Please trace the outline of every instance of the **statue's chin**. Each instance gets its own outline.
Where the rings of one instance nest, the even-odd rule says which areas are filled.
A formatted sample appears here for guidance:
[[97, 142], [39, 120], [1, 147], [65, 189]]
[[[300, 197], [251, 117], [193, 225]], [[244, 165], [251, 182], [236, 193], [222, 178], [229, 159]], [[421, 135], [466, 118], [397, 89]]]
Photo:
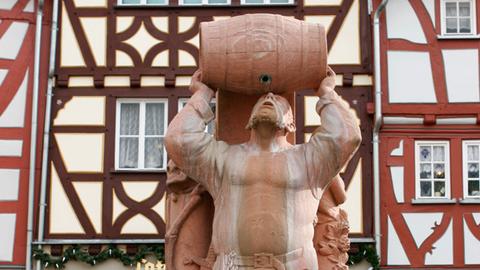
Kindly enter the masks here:
[[257, 127], [259, 125], [269, 125], [274, 126], [278, 128], [280, 128], [279, 124], [281, 124], [276, 120], [278, 119], [272, 119], [271, 117], [263, 116], [258, 116], [253, 119], [253, 128]]

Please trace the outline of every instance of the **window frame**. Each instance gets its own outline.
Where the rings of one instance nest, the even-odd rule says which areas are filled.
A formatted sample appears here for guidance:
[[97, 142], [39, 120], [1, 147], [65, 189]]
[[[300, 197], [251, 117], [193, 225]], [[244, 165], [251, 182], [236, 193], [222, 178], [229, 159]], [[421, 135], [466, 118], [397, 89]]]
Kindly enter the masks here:
[[165, 0], [165, 3], [163, 4], [159, 4], [157, 3], [153, 4], [149, 4], [148, 5], [147, 0], [138, 0], [141, 2], [137, 4], [126, 4], [121, 1], [123, 0], [117, 0], [117, 6], [125, 6], [129, 7], [142, 6], [168, 6], [169, 4], [169, 0]]
[[[414, 159], [415, 165], [415, 200], [440, 200], [451, 199], [451, 190], [450, 159], [450, 142], [447, 140], [415, 140], [415, 149], [414, 153], [415, 155]], [[431, 191], [432, 189], [432, 196], [421, 196], [420, 181], [426, 181], [426, 179], [420, 178], [420, 166], [419, 153], [420, 146], [445, 146], [445, 156], [444, 160], [445, 166], [445, 176], [444, 180], [445, 184], [445, 197], [438, 197], [434, 196], [434, 185], [433, 183], [435, 178], [428, 179], [432, 184]], [[432, 177], [434, 169], [432, 165]], [[432, 159], [431, 163], [435, 163]], [[433, 159], [433, 150], [432, 152], [432, 157]]]
[[[475, 145], [479, 147], [480, 150], [480, 140], [463, 140], [462, 143], [462, 174], [463, 194], [463, 198], [466, 199], [471, 199], [480, 200], [480, 194], [476, 196], [470, 196], [468, 193], [468, 184], [469, 180], [468, 173], [468, 167], [467, 165], [469, 161], [468, 160], [468, 152], [467, 150], [469, 145]], [[480, 183], [480, 176], [477, 181], [479, 181]], [[480, 165], [480, 160], [478, 162]]]
[[[154, 135], [165, 139], [168, 125], [168, 98], [119, 98], [116, 100], [115, 133], [115, 141], [114, 166], [116, 171], [147, 171], [164, 172], [167, 168], [167, 161], [168, 159], [165, 144], [163, 147], [163, 163], [161, 168], [145, 168], [145, 120], [146, 112], [145, 108], [147, 103], [160, 103], [164, 104], [164, 135]], [[139, 104], [139, 128], [138, 157], [137, 155], [138, 168], [119, 168], [120, 129], [121, 104]]]
[[[476, 5], [474, 0], [441, 0], [440, 13], [441, 36], [441, 37], [445, 37], [458, 38], [465, 37], [470, 38], [477, 35], [476, 14]], [[466, 2], [470, 3], [470, 13], [471, 33], [447, 33], [446, 24], [446, 3], [456, 3], [457, 7], [459, 2]], [[459, 27], [458, 21], [459, 17], [457, 15], [457, 27]]]
[[[188, 97], [184, 97], [186, 98], [179, 98], [178, 101], [178, 109], [177, 113], [179, 113], [184, 107], [184, 102], [186, 106], [186, 103], [191, 99]], [[211, 134], [209, 135], [215, 136], [216, 128], [216, 122], [215, 124], [215, 128], [213, 134], [209, 133], [208, 130], [208, 124], [209, 124], [208, 122], [205, 128], [205, 132]], [[209, 106], [211, 102], [212, 103], [216, 105], [217, 105], [216, 98], [212, 98], [209, 103]], [[216, 121], [216, 114], [214, 119], [211, 121]]]
[[286, 3], [271, 3], [271, 0], [262, 0], [265, 2], [261, 3], [246, 3], [246, 0], [242, 0], [240, 1], [241, 5], [249, 6], [253, 5], [253, 6], [257, 5], [258, 6], [264, 6], [269, 5], [267, 6], [285, 5], [293, 5], [295, 4], [295, 0], [288, 0], [288, 2]]
[[201, 0], [201, 3], [195, 4], [186, 4], [185, 5], [184, 0], [179, 0], [178, 3], [179, 6], [230, 6], [231, 4], [231, 0], [225, 0], [228, 2], [224, 3], [208, 3], [208, 0]]

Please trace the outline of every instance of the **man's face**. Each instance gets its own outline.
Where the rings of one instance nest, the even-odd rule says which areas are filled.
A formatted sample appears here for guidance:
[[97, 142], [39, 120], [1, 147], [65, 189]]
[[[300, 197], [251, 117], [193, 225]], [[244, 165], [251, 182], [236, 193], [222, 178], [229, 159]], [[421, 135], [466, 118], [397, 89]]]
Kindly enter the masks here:
[[[273, 93], [269, 93], [259, 98], [259, 99], [253, 108], [249, 123], [247, 127], [250, 128], [255, 128], [256, 125], [262, 122], [270, 123], [273, 124], [279, 128], [285, 128], [286, 121], [292, 121], [291, 117], [291, 111], [290, 106], [287, 100], [281, 96], [275, 95]], [[287, 114], [290, 112], [290, 115]]]

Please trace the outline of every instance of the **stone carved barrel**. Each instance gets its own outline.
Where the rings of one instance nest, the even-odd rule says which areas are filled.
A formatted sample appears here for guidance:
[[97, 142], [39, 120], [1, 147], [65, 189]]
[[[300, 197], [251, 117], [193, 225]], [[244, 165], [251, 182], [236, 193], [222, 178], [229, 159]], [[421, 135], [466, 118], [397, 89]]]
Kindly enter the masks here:
[[248, 14], [220, 21], [208, 22], [202, 22], [200, 26], [200, 67], [202, 71], [202, 81], [211, 87], [247, 94], [259, 94], [269, 92], [281, 93], [306, 89], [316, 89], [326, 75], [327, 63], [327, 47], [325, 29], [321, 25], [308, 23], [292, 18], [269, 14]]

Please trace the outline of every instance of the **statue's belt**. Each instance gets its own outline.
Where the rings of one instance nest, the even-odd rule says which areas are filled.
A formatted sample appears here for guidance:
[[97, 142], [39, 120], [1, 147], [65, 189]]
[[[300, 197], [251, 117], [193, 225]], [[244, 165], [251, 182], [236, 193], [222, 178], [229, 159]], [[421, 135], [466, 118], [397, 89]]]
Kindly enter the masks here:
[[280, 255], [274, 255], [270, 253], [258, 253], [251, 256], [235, 256], [234, 261], [234, 265], [241, 267], [252, 267], [255, 269], [265, 269], [286, 270], [284, 265], [288, 262], [303, 258], [303, 248], [300, 248], [293, 251]]

